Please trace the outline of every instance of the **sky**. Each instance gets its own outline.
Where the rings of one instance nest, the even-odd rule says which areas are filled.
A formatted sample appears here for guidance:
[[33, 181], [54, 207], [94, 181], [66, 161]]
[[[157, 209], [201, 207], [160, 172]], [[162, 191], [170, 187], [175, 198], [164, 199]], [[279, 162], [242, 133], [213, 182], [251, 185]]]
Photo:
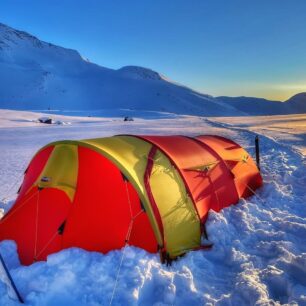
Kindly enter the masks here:
[[283, 101], [295, 94], [306, 90], [306, 0], [145, 0], [0, 0], [0, 22], [32, 34], [43, 40], [62, 46], [78, 50], [81, 55], [100, 65], [115, 69], [128, 65], [137, 65], [153, 69], [173, 80], [205, 93], [217, 96], [223, 95], [232, 96], [254, 96]]

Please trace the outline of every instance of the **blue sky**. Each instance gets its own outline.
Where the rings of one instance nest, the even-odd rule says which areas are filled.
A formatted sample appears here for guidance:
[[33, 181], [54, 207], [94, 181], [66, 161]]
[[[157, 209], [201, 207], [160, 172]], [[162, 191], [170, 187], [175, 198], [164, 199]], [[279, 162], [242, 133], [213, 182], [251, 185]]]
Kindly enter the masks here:
[[235, 96], [242, 95], [263, 97], [284, 100], [297, 92], [306, 91], [306, 0], [151, 0], [111, 0], [51, 0], [0, 0], [0, 21], [13, 27], [27, 31], [43, 40], [78, 50], [83, 56], [100, 65], [116, 69], [126, 65], [138, 65], [151, 68], [174, 80], [206, 93], [214, 95], [226, 95]]

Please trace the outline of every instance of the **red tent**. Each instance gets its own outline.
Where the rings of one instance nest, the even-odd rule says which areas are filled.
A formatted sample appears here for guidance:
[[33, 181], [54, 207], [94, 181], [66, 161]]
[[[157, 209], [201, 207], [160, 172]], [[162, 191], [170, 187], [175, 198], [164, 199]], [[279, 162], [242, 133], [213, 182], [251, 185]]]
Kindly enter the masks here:
[[201, 248], [201, 235], [210, 209], [217, 211], [232, 204], [237, 203], [241, 197], [253, 195], [255, 190], [262, 185], [262, 179], [256, 165], [248, 153], [233, 141], [217, 136], [199, 136], [194, 138], [181, 136], [130, 136], [129, 135], [78, 141], [61, 141], [50, 144], [40, 150], [34, 157], [27, 168], [18, 197], [13, 207], [0, 222], [0, 240], [11, 239], [16, 241], [21, 260], [25, 265], [37, 260], [44, 260], [48, 254], [73, 246], [95, 251], [106, 252], [123, 247], [127, 243], [152, 252], [159, 250], [163, 258], [175, 258], [191, 250]]

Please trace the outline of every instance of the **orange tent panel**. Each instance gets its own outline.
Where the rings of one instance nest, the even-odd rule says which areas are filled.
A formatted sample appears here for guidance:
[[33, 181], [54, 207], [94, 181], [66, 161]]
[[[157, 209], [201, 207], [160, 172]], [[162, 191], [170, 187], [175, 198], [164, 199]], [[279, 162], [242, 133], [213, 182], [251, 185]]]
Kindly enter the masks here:
[[221, 156], [211, 147], [194, 138], [181, 136], [142, 136], [140, 137], [152, 143], [161, 149], [173, 162], [180, 172], [185, 182], [193, 201], [200, 219], [203, 223], [207, 217], [209, 209], [213, 209], [217, 211], [231, 204], [238, 202], [239, 198], [233, 179], [232, 175], [223, 161]]

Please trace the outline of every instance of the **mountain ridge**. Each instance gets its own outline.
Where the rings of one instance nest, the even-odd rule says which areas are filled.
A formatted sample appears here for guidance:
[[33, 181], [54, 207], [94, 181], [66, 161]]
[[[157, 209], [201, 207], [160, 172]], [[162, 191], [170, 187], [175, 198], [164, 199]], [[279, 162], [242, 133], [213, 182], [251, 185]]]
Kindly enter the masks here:
[[[300, 112], [306, 112], [306, 103], [291, 101], [284, 107], [278, 102], [254, 98], [246, 98], [216, 97], [196, 91], [190, 88], [172, 81], [163, 75], [151, 69], [132, 65], [122, 67], [117, 70], [100, 66], [85, 59], [78, 51], [58, 46], [44, 41], [26, 32], [17, 30], [0, 22], [0, 108], [28, 110], [41, 109], [109, 109], [126, 108], [138, 110], [164, 111], [173, 113], [210, 116], [228, 116], [262, 114], [281, 114], [288, 111], [293, 113], [296, 109]], [[257, 108], [263, 109], [260, 113]]]
[[86, 60], [76, 51], [40, 41], [37, 37], [0, 24], [0, 31], [1, 48], [0, 53], [0, 108], [32, 110], [37, 109], [110, 109], [125, 108], [141, 110], [163, 111], [184, 114], [217, 115], [225, 111], [229, 114], [234, 114], [236, 110], [226, 105], [221, 104], [210, 96], [196, 92], [189, 88], [173, 83], [158, 73], [148, 68], [128, 66], [116, 70], [99, 66]]

